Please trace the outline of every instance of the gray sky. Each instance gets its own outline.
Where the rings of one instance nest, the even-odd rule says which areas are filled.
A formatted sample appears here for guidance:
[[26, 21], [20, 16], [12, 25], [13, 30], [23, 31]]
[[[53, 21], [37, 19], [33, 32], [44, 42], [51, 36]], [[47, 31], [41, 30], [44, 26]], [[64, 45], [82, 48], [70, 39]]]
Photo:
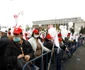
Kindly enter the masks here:
[[85, 4], [85, 0], [0, 0], [0, 20], [1, 18], [0, 22], [1, 24], [11, 26], [15, 24], [15, 21], [13, 16], [14, 14], [18, 14], [20, 11], [24, 11], [23, 17], [21, 14], [18, 19], [18, 24], [29, 24], [31, 27], [32, 22], [31, 24], [31, 21], [42, 20], [54, 19], [65, 18], [76, 17], [80, 17], [84, 19], [85, 19], [85, 8], [84, 10]]

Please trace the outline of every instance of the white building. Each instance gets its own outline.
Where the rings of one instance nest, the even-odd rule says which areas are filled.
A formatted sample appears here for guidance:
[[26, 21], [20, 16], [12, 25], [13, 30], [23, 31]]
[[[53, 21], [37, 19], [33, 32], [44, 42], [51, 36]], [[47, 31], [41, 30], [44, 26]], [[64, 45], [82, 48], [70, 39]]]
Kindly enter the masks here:
[[37, 21], [33, 21], [33, 27], [37, 27], [37, 26], [41, 25], [45, 28], [48, 24], [53, 24], [54, 26], [61, 25], [66, 25], [68, 28], [68, 23], [71, 22], [75, 23], [74, 24], [73, 27], [75, 30], [75, 31], [79, 32], [79, 31], [81, 27], [81, 26], [85, 27], [85, 22], [82, 18], [81, 20], [81, 17], [72, 17], [74, 18], [69, 18], [57, 19], [45, 20]]

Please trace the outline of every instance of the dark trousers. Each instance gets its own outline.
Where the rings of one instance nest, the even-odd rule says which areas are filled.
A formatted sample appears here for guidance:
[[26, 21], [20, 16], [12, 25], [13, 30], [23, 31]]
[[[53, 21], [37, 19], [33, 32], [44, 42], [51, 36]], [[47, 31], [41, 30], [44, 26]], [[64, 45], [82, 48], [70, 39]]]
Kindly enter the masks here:
[[56, 70], [61, 70], [61, 62], [63, 54], [63, 50], [59, 50], [61, 51], [57, 54], [56, 61]]
[[40, 68], [38, 69], [41, 70], [42, 66], [41, 68], [42, 65], [40, 64], [42, 64], [41, 59], [40, 57], [39, 59], [35, 60], [35, 65]]

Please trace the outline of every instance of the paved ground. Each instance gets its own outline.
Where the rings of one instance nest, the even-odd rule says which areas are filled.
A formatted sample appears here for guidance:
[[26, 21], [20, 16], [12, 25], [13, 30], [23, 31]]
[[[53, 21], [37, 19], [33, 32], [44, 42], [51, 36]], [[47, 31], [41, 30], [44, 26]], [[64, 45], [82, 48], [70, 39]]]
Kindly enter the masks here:
[[65, 65], [64, 68], [64, 70], [85, 70], [85, 46], [81, 47], [79, 47], [74, 54], [68, 61]]

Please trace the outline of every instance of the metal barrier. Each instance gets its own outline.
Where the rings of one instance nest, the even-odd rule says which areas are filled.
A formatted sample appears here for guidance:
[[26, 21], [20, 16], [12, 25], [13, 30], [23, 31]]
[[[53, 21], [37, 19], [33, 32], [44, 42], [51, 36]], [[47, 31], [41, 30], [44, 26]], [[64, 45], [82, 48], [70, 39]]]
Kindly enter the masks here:
[[[25, 70], [25, 67], [30, 63], [40, 58], [43, 58], [41, 57], [46, 55], [46, 66], [48, 66], [48, 54], [52, 52], [52, 50], [46, 53], [43, 53], [43, 54], [29, 61], [23, 66], [22, 70]], [[39, 70], [43, 70], [43, 64], [41, 62], [41, 69]], [[54, 52], [58, 50], [56, 49], [54, 49]], [[42, 60], [41, 60], [42, 62], [44, 61]], [[47, 70], [47, 68], [45, 69]], [[55, 57], [54, 56], [54, 58], [55, 58]]]
[[[22, 70], [25, 70], [25, 67], [30, 63], [40, 58], [41, 58], [41, 66], [40, 70], [44, 70], [43, 68], [43, 62], [42, 64], [43, 60], [42, 57], [46, 56], [46, 69], [44, 69], [47, 70], [48, 64], [48, 54], [51, 54], [52, 50], [51, 51], [47, 53], [43, 53], [43, 54], [29, 61], [24, 65]], [[77, 45], [78, 44], [77, 46], [76, 45], [77, 44], [74, 44], [75, 47], [76, 46], [75, 49], [76, 48], [77, 50], [77, 47], [78, 46], [79, 48], [82, 44], [82, 39], [79, 39], [78, 41]], [[54, 60], [55, 63], [53, 63], [53, 67], [52, 70], [54, 70], [57, 65], [55, 67], [56, 62], [57, 58], [58, 58], [56, 54], [54, 54], [54, 59], [55, 61]], [[56, 49], [54, 49], [54, 53], [58, 50]], [[70, 51], [69, 49], [70, 53], [72, 52]], [[73, 51], [72, 55], [74, 53]], [[56, 70], [58, 70], [57, 67]], [[73, 48], [72, 50], [74, 50]], [[72, 47], [72, 46], [71, 45], [71, 47]], [[67, 54], [66, 53], [66, 55], [67, 55]], [[50, 58], [51, 58], [51, 57], [50, 56]], [[56, 58], [56, 59], [55, 60], [55, 58]], [[68, 60], [67, 59], [67, 61], [68, 61]], [[57, 64], [58, 64], [58, 63], [57, 62]]]

